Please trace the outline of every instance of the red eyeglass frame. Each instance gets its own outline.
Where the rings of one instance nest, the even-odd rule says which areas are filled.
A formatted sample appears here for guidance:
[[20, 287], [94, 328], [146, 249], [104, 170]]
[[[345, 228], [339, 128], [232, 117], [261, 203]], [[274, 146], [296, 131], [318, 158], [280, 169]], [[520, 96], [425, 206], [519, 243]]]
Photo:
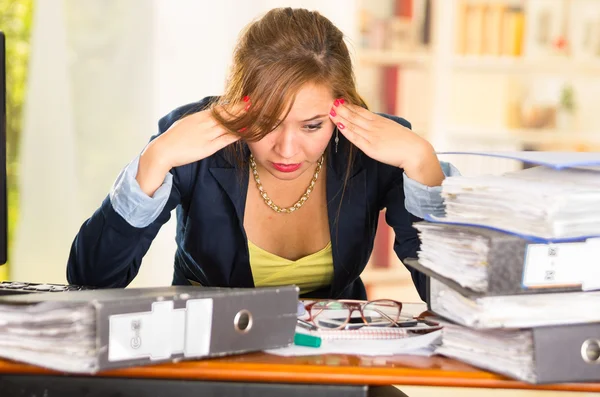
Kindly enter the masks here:
[[323, 300], [316, 300], [304, 306], [309, 317], [306, 321], [310, 322], [317, 326], [314, 320], [311, 310], [315, 304], [324, 302], [341, 303], [347, 306], [348, 314], [346, 321], [338, 327], [336, 329], [344, 328], [349, 322], [354, 311], [358, 310], [365, 325], [371, 324], [366, 319], [363, 312], [364, 307], [371, 304], [376, 304], [380, 302], [387, 302], [394, 303], [399, 308], [397, 317], [394, 319], [384, 314], [390, 322], [389, 326], [392, 327], [397, 326], [397, 322], [401, 315], [403, 306], [401, 302], [390, 299], [380, 299], [367, 301], [347, 300], [330, 300], [327, 299]]

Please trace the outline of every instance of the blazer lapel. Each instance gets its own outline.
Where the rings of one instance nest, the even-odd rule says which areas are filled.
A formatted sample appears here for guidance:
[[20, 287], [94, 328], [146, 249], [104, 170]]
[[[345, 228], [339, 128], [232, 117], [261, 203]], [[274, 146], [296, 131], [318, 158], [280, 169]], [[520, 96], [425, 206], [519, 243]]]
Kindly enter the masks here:
[[236, 245], [234, 241], [230, 242], [230, 249], [240, 250], [239, 258], [235, 263], [229, 264], [223, 264], [223, 266], [230, 265], [229, 272], [229, 285], [236, 287], [249, 288], [254, 287], [253, 278], [249, 262], [249, 255], [247, 243], [247, 237], [243, 226], [247, 191], [248, 187], [249, 176], [248, 172], [241, 171], [233, 164], [226, 160], [230, 164], [222, 166], [216, 165], [210, 168], [211, 173], [225, 192], [233, 205], [238, 222], [239, 229], [242, 234], [245, 245], [241, 246]]
[[245, 210], [245, 197], [248, 186], [248, 173], [244, 173], [240, 176], [240, 171], [236, 168], [223, 168], [211, 167], [210, 172], [224, 190], [234, 207], [236, 215], [241, 225], [243, 226], [243, 218]]
[[330, 150], [328, 161], [326, 190], [327, 204], [334, 270], [333, 280], [331, 285], [330, 296], [334, 298], [338, 297], [346, 286], [357, 273], [356, 268], [364, 259], [356, 256], [366, 251], [361, 248], [365, 245], [366, 209], [367, 200], [366, 193], [366, 171], [358, 163], [354, 165], [344, 189], [344, 181], [346, 173], [346, 161], [340, 161], [333, 156], [346, 156], [345, 150], [334, 153]]

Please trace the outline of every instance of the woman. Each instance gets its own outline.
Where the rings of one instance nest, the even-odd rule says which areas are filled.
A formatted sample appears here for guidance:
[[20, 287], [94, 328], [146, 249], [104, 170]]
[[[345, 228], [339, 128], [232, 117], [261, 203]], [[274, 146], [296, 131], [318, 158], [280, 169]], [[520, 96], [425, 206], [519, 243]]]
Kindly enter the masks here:
[[[173, 281], [175, 285], [197, 284], [206, 286], [245, 287], [297, 284], [303, 297], [366, 299], [365, 289], [359, 277], [371, 254], [380, 209], [387, 208], [386, 220], [396, 233], [394, 248], [400, 259], [415, 257], [419, 243], [413, 224], [423, 213], [443, 211], [438, 189], [445, 175], [430, 143], [410, 131], [410, 123], [397, 117], [374, 114], [366, 109], [356, 90], [351, 61], [342, 33], [325, 17], [303, 9], [274, 9], [243, 31], [234, 53], [233, 64], [224, 96], [208, 98], [176, 109], [159, 121], [159, 132], [140, 155], [123, 170], [102, 206], [83, 225], [73, 243], [67, 270], [69, 283], [106, 287], [126, 287], [136, 275], [147, 249], [173, 209], [177, 208], [177, 244]], [[425, 300], [425, 276], [411, 269], [412, 277], [421, 298]]]

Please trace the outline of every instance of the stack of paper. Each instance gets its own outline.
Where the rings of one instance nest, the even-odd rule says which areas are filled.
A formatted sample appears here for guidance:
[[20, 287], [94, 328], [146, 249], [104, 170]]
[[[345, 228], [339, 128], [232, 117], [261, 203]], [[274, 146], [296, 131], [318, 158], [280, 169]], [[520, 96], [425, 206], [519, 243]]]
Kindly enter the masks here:
[[[404, 354], [410, 355], [429, 356], [433, 354], [436, 346], [439, 344], [441, 334], [439, 330], [422, 335], [414, 335], [402, 338], [384, 339], [331, 339], [326, 337], [322, 338], [321, 346], [317, 348], [293, 345], [277, 349], [266, 350], [266, 352], [271, 354], [283, 356], [298, 356], [332, 354], [342, 354], [372, 356], [386, 356]], [[298, 332], [307, 332], [299, 329]]]
[[443, 339], [443, 344], [436, 349], [436, 353], [459, 359], [473, 365], [533, 383], [537, 383], [537, 378], [534, 364], [533, 351], [534, 350], [532, 332], [531, 330], [474, 330], [454, 325], [450, 323], [445, 323], [442, 331]]
[[91, 372], [95, 367], [97, 359], [95, 320], [93, 306], [81, 304], [50, 302], [43, 302], [37, 305], [29, 306], [0, 305], [0, 351], [2, 357], [32, 363], [46, 363], [49, 367], [70, 372]]
[[430, 282], [430, 305], [437, 314], [458, 324], [479, 329], [502, 328], [517, 328], [584, 323], [600, 322], [600, 292], [574, 292], [520, 295], [470, 297], [463, 295], [446, 285], [433, 279]]
[[600, 235], [600, 172], [587, 169], [574, 169], [558, 170], [546, 167], [536, 167], [524, 170], [497, 176], [492, 175], [473, 177], [456, 177], [448, 178], [443, 182], [442, 193], [446, 207], [446, 222], [486, 226], [518, 234], [548, 239], [569, 239]]
[[413, 225], [418, 229], [421, 242], [420, 250], [418, 254], [420, 264], [430, 269], [441, 276], [454, 280], [463, 287], [482, 292], [488, 290], [488, 257], [491, 243], [484, 235], [470, 232], [468, 229], [424, 222]]
[[[600, 153], [560, 153], [522, 152], [518, 153], [479, 153], [485, 155], [523, 160], [540, 166], [506, 174], [471, 177], [457, 176], [448, 178], [443, 182], [442, 194], [446, 208], [446, 216], [442, 218], [427, 217], [425, 222], [416, 224], [422, 244], [417, 260], [405, 260], [406, 264], [430, 276], [428, 302], [430, 311], [453, 323], [444, 325], [441, 344], [436, 352], [520, 379], [537, 383], [585, 381], [600, 381], [600, 292], [594, 291], [600, 284], [600, 238], [600, 169], [592, 167], [600, 164]], [[557, 361], [566, 362], [565, 366], [556, 365]]]

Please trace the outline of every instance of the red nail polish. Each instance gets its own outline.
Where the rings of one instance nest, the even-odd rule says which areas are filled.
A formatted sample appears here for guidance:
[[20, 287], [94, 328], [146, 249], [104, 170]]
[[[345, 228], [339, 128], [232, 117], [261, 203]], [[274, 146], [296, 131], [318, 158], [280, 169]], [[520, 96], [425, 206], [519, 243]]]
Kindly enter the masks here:
[[336, 106], [336, 107], [340, 105], [340, 101], [336, 99], [334, 102], [334, 106]]
[[333, 118], [334, 117], [337, 115], [334, 109], [332, 108], [330, 112], [330, 114]]
[[240, 129], [239, 132], [242, 133], [246, 131], [247, 129], [247, 127], [244, 127]]
[[249, 95], [248, 97], [247, 95], [243, 97], [243, 102], [248, 102], [249, 100]]
[[341, 102], [339, 103], [344, 104], [345, 102], [346, 101], [342, 98], [338, 100]]
[[343, 129], [346, 127], [341, 123], [342, 122], [338, 123], [338, 127], [339, 129]]
[[250, 109], [251, 103], [249, 103], [245, 106], [244, 110], [247, 111], [248, 111], [249, 107]]

